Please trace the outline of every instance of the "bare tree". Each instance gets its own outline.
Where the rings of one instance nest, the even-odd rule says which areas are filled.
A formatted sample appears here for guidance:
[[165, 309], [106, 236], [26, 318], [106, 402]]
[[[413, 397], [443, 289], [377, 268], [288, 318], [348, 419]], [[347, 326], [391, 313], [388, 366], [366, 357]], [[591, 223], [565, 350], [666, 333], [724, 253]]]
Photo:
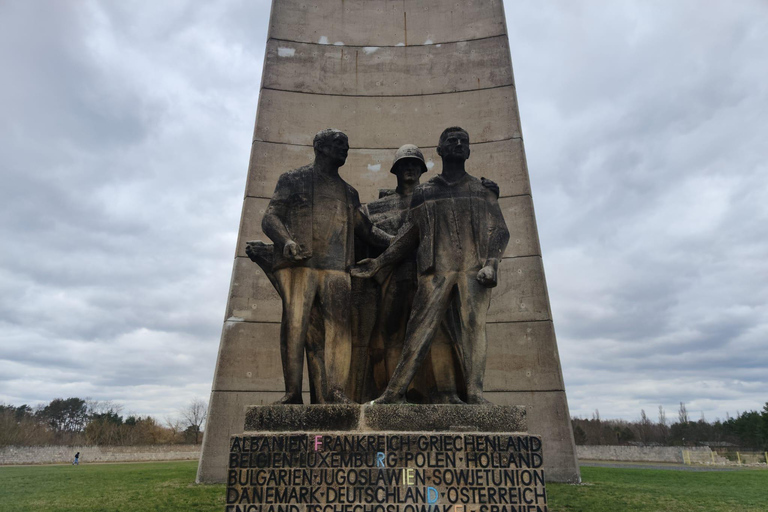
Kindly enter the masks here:
[[172, 438], [172, 443], [181, 442], [179, 441], [180, 435], [184, 429], [182, 421], [176, 418], [166, 416], [164, 421], [166, 428], [170, 431]]
[[685, 402], [680, 402], [680, 406], [678, 414], [679, 414], [679, 423], [683, 424], [687, 424], [689, 422], [689, 418], [686, 407], [684, 403]]
[[639, 428], [640, 439], [643, 444], [647, 444], [650, 440], [652, 433], [652, 421], [648, 418], [644, 409], [641, 409], [641, 416]]
[[94, 416], [92, 415], [110, 414], [121, 415], [124, 406], [111, 400], [96, 400], [86, 397], [85, 399], [87, 406], [89, 415]]
[[668, 433], [668, 429], [666, 413], [662, 405], [659, 405], [658, 409], [659, 411], [659, 422], [658, 429], [660, 440], [663, 444], [667, 442]]
[[201, 399], [193, 399], [188, 405], [180, 410], [181, 415], [187, 425], [187, 429], [192, 431], [195, 436], [195, 442], [196, 444], [200, 442], [200, 434], [207, 415], [207, 402]]

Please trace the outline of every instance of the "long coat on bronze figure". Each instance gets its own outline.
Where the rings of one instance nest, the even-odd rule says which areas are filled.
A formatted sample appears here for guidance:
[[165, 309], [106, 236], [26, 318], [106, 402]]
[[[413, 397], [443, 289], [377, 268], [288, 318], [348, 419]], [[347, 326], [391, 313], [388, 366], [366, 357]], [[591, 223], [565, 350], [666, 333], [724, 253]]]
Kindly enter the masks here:
[[[278, 403], [302, 403], [301, 391], [304, 353], [316, 360], [324, 357], [325, 365], [309, 366], [310, 371], [325, 371], [325, 375], [310, 377], [311, 381], [318, 384], [315, 398], [319, 403], [349, 401], [345, 393], [350, 366], [351, 349], [350, 300], [350, 280], [349, 269], [354, 260], [354, 238], [356, 234], [374, 245], [386, 247], [392, 237], [375, 228], [362, 210], [357, 192], [339, 176], [338, 169], [346, 160], [349, 147], [346, 135], [337, 130], [323, 130], [314, 137], [315, 163], [281, 175], [262, 222], [263, 231], [274, 243], [274, 279], [283, 304], [281, 327], [281, 355], [287, 394]], [[322, 319], [322, 343], [316, 343], [307, 336], [313, 312]]]
[[383, 267], [406, 258], [413, 249], [417, 249], [418, 288], [408, 324], [402, 357], [386, 390], [375, 402], [384, 403], [402, 401], [408, 386], [424, 360], [437, 330], [446, 315], [455, 315], [457, 345], [466, 387], [465, 399], [469, 404], [486, 402], [482, 395], [487, 347], [485, 324], [492, 289], [497, 283], [498, 265], [509, 239], [509, 234], [495, 194], [483, 185], [482, 181], [466, 173], [464, 163], [469, 157], [469, 137], [463, 129], [455, 127], [444, 131], [440, 138], [438, 152], [443, 160], [443, 173], [415, 189], [409, 212], [409, 220], [386, 251], [376, 259], [363, 261], [352, 273], [360, 277], [370, 277]]

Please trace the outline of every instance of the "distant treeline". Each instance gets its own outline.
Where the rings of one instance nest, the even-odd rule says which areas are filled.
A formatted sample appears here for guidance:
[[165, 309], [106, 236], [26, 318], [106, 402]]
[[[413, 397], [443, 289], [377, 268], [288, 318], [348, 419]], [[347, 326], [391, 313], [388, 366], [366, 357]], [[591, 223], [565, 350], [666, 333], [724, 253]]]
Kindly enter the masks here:
[[182, 420], [168, 418], [162, 424], [150, 416], [130, 415], [124, 418], [120, 413], [122, 407], [111, 402], [99, 402], [74, 397], [65, 399], [57, 398], [47, 404], [33, 408], [25, 404], [18, 406], [0, 404], [0, 446], [79, 445], [108, 445], [117, 446], [200, 443], [206, 411], [204, 402], [195, 399], [181, 412]]
[[681, 402], [676, 423], [670, 423], [663, 408], [659, 406], [658, 421], [651, 420], [642, 409], [640, 420], [632, 422], [621, 420], [603, 420], [596, 409], [591, 419], [573, 417], [572, 422], [575, 440], [577, 445], [652, 445], [685, 446], [707, 445], [713, 448], [722, 447], [739, 447], [745, 449], [768, 450], [768, 401], [761, 412], [753, 411], [738, 413], [736, 417], [728, 417], [724, 420], [709, 422], [703, 416], [695, 422], [690, 419], [685, 404]]

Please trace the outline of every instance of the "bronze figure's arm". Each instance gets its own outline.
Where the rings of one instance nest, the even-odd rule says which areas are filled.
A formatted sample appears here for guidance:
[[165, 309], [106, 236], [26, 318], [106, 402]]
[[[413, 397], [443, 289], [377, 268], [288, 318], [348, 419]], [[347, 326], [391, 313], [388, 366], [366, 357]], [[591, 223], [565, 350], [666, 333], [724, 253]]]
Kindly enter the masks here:
[[477, 278], [480, 283], [488, 287], [495, 287], [498, 283], [498, 266], [509, 240], [510, 236], [500, 208], [498, 202], [497, 195], [490, 191], [488, 208], [489, 214], [489, 223], [488, 230], [489, 234], [487, 259], [484, 266], [478, 273]]
[[500, 189], [498, 184], [492, 180], [481, 176], [481, 184], [486, 188], [492, 192], [498, 200], [500, 193]]
[[265, 235], [273, 241], [277, 249], [282, 251], [284, 257], [291, 261], [297, 261], [303, 259], [301, 255], [299, 246], [285, 225], [283, 219], [286, 217], [288, 208], [288, 198], [290, 194], [290, 178], [284, 175], [279, 178], [275, 191], [262, 220], [262, 229]]
[[381, 248], [387, 248], [396, 237], [389, 234], [374, 225], [370, 219], [364, 207], [360, 207], [356, 209], [355, 222], [355, 233], [367, 243], [373, 246]]
[[419, 232], [418, 225], [410, 219], [403, 226], [387, 249], [378, 257], [374, 259], [368, 258], [361, 261], [349, 271], [353, 277], [366, 278], [373, 277], [380, 269], [398, 262], [404, 259], [418, 246], [419, 240]]

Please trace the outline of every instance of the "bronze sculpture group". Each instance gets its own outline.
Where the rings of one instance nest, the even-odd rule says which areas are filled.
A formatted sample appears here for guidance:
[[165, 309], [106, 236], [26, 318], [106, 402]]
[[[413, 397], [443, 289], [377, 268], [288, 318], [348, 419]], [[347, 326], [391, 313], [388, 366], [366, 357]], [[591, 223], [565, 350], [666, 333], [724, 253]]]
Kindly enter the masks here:
[[[428, 170], [420, 149], [408, 143], [396, 152], [391, 171], [397, 178], [397, 189], [383, 192], [378, 200], [363, 206], [355, 189], [339, 177], [338, 170], [345, 163], [349, 147], [347, 136], [338, 130], [323, 130], [314, 137], [314, 163], [281, 175], [262, 222], [263, 230], [275, 245], [249, 241], [245, 253], [262, 267], [281, 297], [283, 308], [280, 343], [286, 394], [278, 403], [301, 404], [303, 361], [306, 353], [312, 403], [340, 403], [373, 399], [374, 404], [398, 403], [408, 400], [426, 403], [484, 403], [483, 384], [487, 348], [485, 321], [491, 298], [491, 288], [497, 285], [498, 265], [510, 237], [498, 203], [498, 186], [490, 180], [476, 178], [466, 173], [465, 164], [470, 155], [469, 134], [457, 126], [442, 132], [436, 149], [443, 162], [442, 172], [421, 185], [420, 178]], [[353, 289], [367, 289], [372, 301], [352, 301]], [[353, 345], [367, 349], [353, 351]]]

